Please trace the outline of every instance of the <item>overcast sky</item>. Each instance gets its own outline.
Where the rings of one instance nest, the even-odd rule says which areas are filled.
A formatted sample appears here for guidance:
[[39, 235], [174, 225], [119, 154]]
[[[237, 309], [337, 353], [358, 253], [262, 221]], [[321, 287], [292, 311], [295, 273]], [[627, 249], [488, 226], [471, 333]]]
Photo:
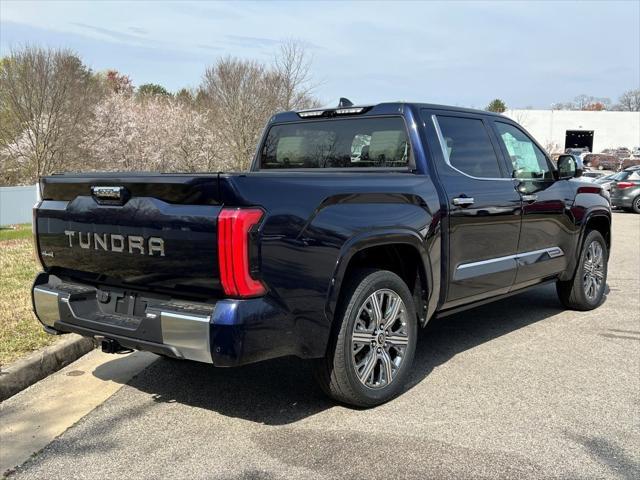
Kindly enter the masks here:
[[72, 48], [95, 70], [116, 69], [131, 76], [135, 86], [152, 81], [172, 90], [198, 85], [205, 67], [226, 54], [269, 62], [282, 39], [295, 38], [306, 41], [314, 59], [312, 75], [319, 83], [316, 94], [329, 105], [343, 95], [358, 103], [405, 100], [483, 107], [494, 97], [503, 98], [509, 106], [549, 108], [550, 103], [569, 100], [581, 93], [615, 99], [625, 90], [640, 87], [640, 0], [617, 2], [412, 2], [408, 3], [258, 2], [113, 2], [53, 1], [37, 2], [0, 0], [0, 52], [4, 55], [12, 48], [26, 43]]

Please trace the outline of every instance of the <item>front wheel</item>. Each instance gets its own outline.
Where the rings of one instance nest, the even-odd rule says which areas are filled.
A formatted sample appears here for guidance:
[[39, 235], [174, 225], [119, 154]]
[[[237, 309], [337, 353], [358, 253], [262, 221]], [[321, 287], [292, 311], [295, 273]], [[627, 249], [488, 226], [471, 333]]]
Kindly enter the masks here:
[[406, 381], [414, 356], [417, 332], [416, 315], [412, 296], [405, 282], [393, 272], [381, 270], [363, 270], [357, 272], [351, 277], [334, 321], [340, 323], [335, 326], [326, 357], [316, 362], [316, 376], [322, 389], [331, 397], [341, 402], [360, 407], [370, 407], [386, 402], [400, 393]]
[[584, 311], [593, 309], [599, 306], [603, 301], [607, 275], [608, 250], [605, 241], [599, 231], [591, 230], [586, 236], [574, 276], [570, 281], [558, 281], [556, 285], [559, 298], [564, 306], [571, 309]]

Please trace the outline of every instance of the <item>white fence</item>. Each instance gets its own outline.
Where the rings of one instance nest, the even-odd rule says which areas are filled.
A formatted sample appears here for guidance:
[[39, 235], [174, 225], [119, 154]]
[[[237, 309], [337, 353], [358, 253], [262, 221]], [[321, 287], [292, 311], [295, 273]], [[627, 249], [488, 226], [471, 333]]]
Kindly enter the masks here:
[[25, 223], [32, 223], [32, 209], [37, 200], [37, 187], [33, 185], [31, 186], [0, 187], [0, 226]]

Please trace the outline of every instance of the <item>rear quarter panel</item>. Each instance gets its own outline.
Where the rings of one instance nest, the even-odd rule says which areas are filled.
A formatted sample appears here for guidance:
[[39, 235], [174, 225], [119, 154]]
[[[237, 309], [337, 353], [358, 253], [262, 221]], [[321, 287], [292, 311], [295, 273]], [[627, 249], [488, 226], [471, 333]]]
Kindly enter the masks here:
[[369, 173], [361, 172], [310, 173], [306, 172], [255, 172], [230, 178], [221, 184], [227, 190], [222, 194], [234, 205], [260, 205], [266, 212], [259, 233], [261, 276], [269, 290], [268, 294], [290, 315], [292, 333], [299, 337], [305, 356], [319, 356], [324, 354], [339, 291], [344, 280], [343, 275], [349, 259], [358, 249], [372, 244], [372, 238], [377, 242], [391, 242], [401, 240], [422, 245], [425, 252], [435, 250], [439, 253], [439, 203], [430, 176], [411, 173], [391, 172]]

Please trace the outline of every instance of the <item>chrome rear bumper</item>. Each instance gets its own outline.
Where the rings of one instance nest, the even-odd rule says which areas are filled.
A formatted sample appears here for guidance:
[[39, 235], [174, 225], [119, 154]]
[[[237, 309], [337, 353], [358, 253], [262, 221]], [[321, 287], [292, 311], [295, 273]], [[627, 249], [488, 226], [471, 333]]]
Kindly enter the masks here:
[[96, 289], [67, 283], [63, 283], [53, 286], [47, 283], [33, 287], [33, 304], [36, 315], [43, 326], [59, 331], [71, 331], [87, 336], [102, 336], [115, 339], [125, 346], [138, 349], [155, 351], [179, 358], [208, 363], [213, 363], [210, 346], [210, 325], [214, 305], [179, 302], [160, 302], [148, 305], [143, 318], [102, 312], [96, 298]]
[[[90, 337], [114, 340], [122, 347], [153, 352], [177, 358], [199, 361], [225, 367], [237, 366], [277, 357], [289, 355], [310, 358], [309, 354], [296, 331], [294, 317], [278, 303], [267, 296], [249, 299], [221, 299], [212, 304], [162, 298], [144, 292], [105, 288], [64, 281], [54, 275], [43, 272], [36, 277], [32, 291], [34, 312], [49, 334], [71, 332]], [[114, 303], [128, 297], [134, 298], [133, 304], [119, 305], [114, 309]], [[128, 310], [129, 314], [116, 313]]]

